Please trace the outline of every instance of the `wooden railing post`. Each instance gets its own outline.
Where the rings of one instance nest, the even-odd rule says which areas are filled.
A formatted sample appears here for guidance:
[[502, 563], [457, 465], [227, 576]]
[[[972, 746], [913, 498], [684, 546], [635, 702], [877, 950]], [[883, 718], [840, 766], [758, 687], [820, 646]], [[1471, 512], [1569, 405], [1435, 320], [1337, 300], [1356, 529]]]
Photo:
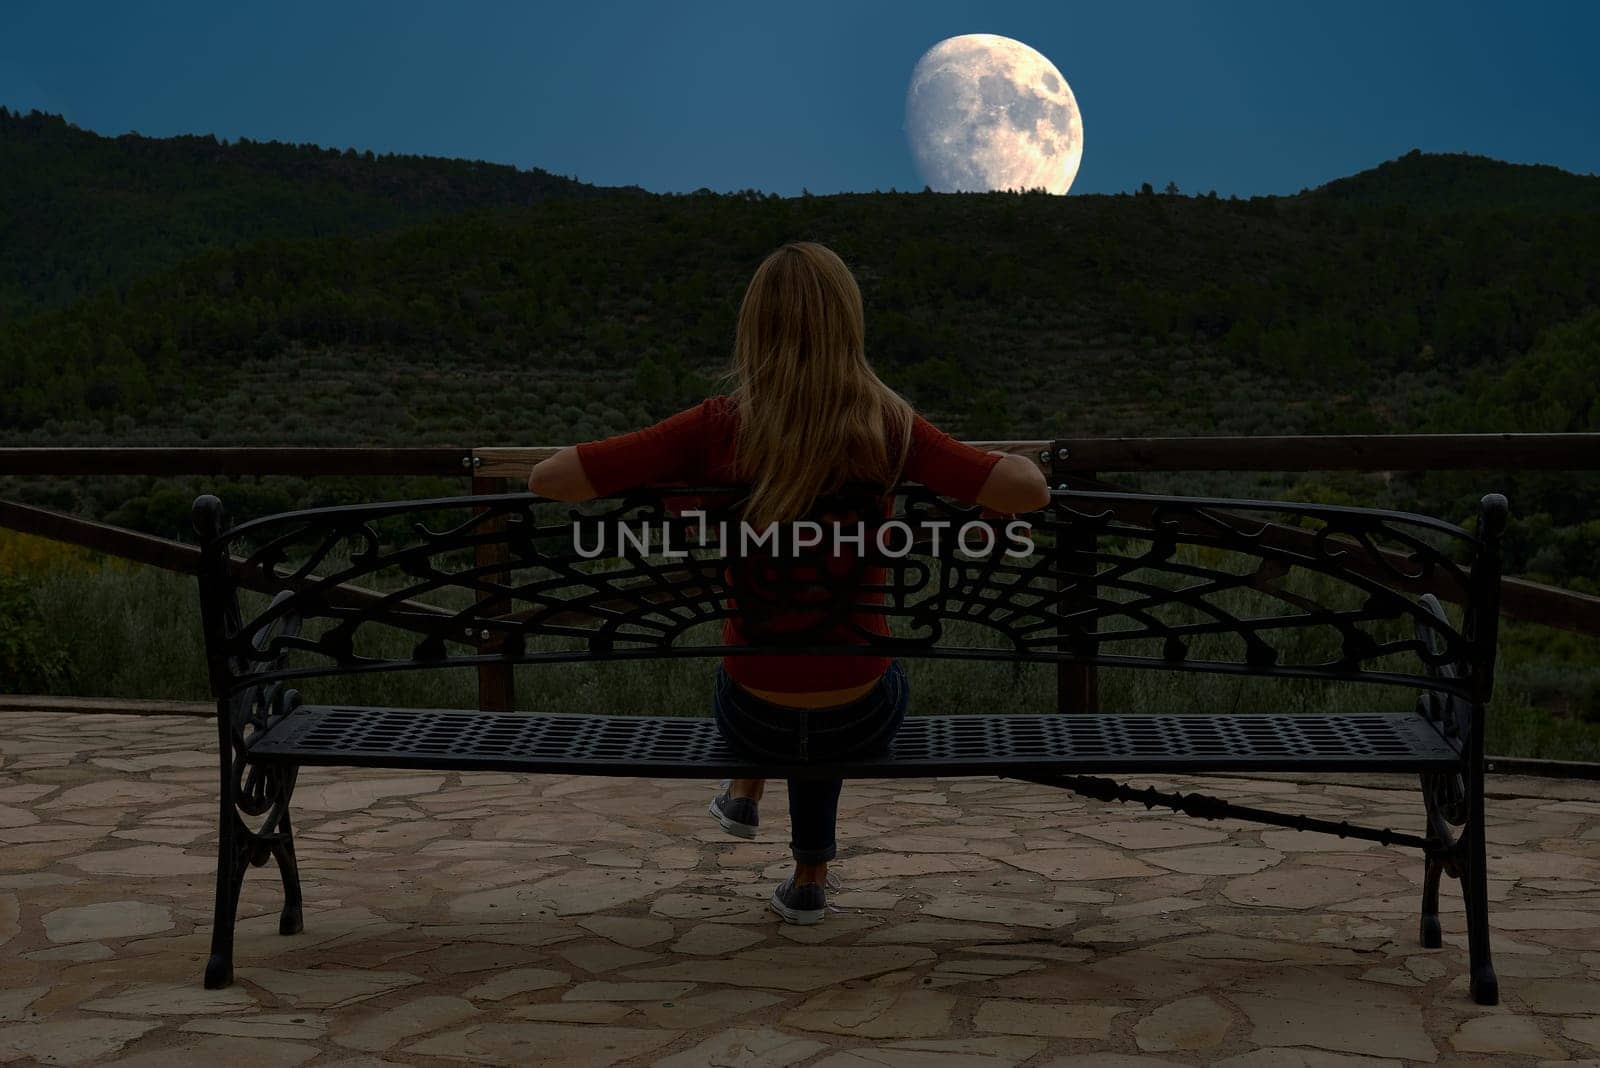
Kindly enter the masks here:
[[[1084, 576], [1093, 578], [1095, 567], [1092, 555], [1096, 547], [1095, 534], [1091, 528], [1058, 529], [1055, 550], [1055, 564], [1062, 577], [1058, 579], [1058, 589], [1065, 592], [1059, 603], [1061, 612], [1069, 611], [1073, 606], [1091, 604], [1096, 594], [1094, 583], [1084, 583]], [[1097, 671], [1094, 665], [1063, 662], [1057, 664], [1057, 710], [1061, 713], [1093, 713], [1099, 711]], [[1066, 475], [1070, 453], [1067, 446], [1058, 441], [1050, 445], [1047, 462], [1052, 485], [1059, 490], [1071, 488]], [[1077, 472], [1082, 478], [1094, 479], [1094, 472]], [[1064, 650], [1068, 647], [1063, 633], [1059, 648]]]
[[[515, 690], [514, 667], [509, 663], [493, 663], [478, 665], [479, 709], [486, 711], [513, 711], [515, 706]], [[472, 482], [472, 493], [477, 496], [510, 492], [510, 480], [498, 477], [480, 477], [474, 464]], [[475, 566], [481, 566], [505, 562], [510, 558], [505, 543], [477, 545], [474, 551]], [[504, 519], [496, 519], [486, 526], [486, 530], [505, 530]], [[491, 595], [481, 591], [476, 595], [479, 603], [492, 599]], [[491, 577], [503, 580], [507, 574], [503, 572], [490, 572]], [[481, 652], [488, 646], [481, 639], [478, 644]]]

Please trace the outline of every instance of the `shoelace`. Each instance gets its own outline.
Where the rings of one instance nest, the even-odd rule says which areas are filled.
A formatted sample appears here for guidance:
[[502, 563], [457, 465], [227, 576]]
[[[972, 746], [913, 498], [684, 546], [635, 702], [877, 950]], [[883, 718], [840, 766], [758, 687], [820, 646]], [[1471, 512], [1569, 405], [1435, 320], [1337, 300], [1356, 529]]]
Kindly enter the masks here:
[[842, 892], [844, 888], [842, 882], [836, 874], [830, 870], [827, 874], [825, 880], [825, 886], [830, 896], [826, 904], [827, 911], [845, 913], [851, 911], [837, 906], [831, 899], [831, 895]]

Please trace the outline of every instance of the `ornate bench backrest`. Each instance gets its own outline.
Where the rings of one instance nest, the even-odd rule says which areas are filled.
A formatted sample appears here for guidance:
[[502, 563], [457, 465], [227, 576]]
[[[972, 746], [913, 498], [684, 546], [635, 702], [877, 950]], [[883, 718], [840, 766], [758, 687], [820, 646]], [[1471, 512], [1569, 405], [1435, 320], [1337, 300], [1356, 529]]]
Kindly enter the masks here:
[[[520, 494], [391, 502], [290, 512], [228, 527], [216, 497], [197, 499], [194, 521], [203, 538], [202, 607], [213, 685], [219, 699], [320, 675], [513, 663], [800, 652], [1073, 662], [1406, 685], [1481, 705], [1491, 688], [1504, 497], [1486, 496], [1476, 535], [1428, 517], [1366, 509], [1061, 490], [1024, 528], [904, 485], [897, 514], [888, 520], [861, 496], [840, 495], [825, 510], [844, 524], [786, 525], [774, 533], [785, 551], [802, 542], [801, 558], [777, 565], [768, 531], [739, 525], [730, 488], [638, 491], [579, 508]], [[750, 644], [726, 646], [718, 623], [733, 612], [745, 623]], [[1465, 606], [1455, 624], [1426, 594]], [[254, 590], [271, 599], [246, 610], [239, 591]]]

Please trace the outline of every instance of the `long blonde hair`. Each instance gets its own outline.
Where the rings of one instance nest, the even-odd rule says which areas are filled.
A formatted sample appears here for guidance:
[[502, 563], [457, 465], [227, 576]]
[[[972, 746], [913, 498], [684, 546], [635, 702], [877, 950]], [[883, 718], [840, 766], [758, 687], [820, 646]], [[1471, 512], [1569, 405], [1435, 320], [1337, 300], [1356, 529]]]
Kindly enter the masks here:
[[865, 358], [863, 303], [858, 285], [844, 262], [829, 248], [815, 242], [795, 242], [775, 250], [758, 267], [745, 292], [738, 317], [732, 367], [739, 418], [736, 461], [740, 477], [752, 486], [743, 514], [757, 524], [800, 518], [810, 510], [816, 498], [857, 480], [891, 486], [900, 478], [909, 444], [914, 413], [908, 403], [878, 378]]

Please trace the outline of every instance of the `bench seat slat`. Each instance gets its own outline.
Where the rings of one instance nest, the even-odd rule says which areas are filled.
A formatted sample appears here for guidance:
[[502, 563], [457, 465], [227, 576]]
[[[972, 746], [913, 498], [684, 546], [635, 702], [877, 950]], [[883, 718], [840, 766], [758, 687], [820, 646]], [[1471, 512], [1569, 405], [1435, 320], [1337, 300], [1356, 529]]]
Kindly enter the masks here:
[[833, 765], [754, 765], [728, 750], [710, 718], [498, 713], [468, 710], [333, 706], [302, 706], [249, 746], [252, 761], [316, 765], [495, 770], [691, 778], [820, 776], [879, 777], [1004, 774], [1018, 768], [1079, 772], [1299, 770], [1418, 771], [1460, 767], [1461, 757], [1424, 718], [1413, 713], [1176, 715], [1157, 714], [909, 716], [885, 756]]

